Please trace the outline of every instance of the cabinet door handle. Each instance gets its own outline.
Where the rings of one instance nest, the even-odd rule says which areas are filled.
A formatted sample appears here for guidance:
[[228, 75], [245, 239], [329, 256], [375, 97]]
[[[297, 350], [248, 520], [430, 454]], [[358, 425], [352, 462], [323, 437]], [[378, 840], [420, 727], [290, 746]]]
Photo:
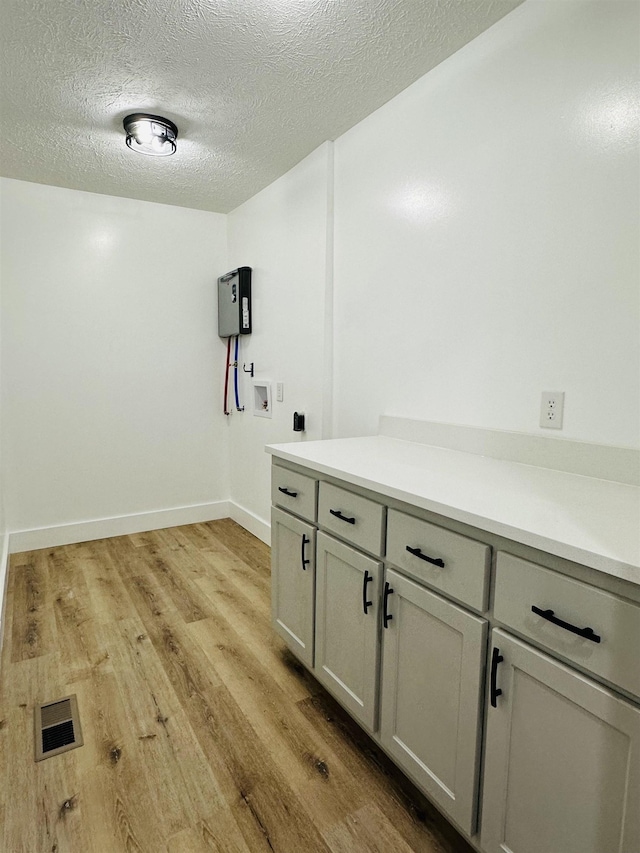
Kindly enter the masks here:
[[309, 543], [310, 539], [303, 534], [301, 541], [301, 562], [302, 570], [306, 570], [306, 566], [310, 563], [310, 559], [305, 559], [305, 545]]
[[384, 628], [388, 628], [388, 623], [393, 619], [392, 615], [388, 613], [388, 598], [391, 593], [392, 595], [394, 591], [388, 582], [385, 582], [384, 592], [383, 597], [383, 622]]
[[373, 580], [373, 576], [369, 574], [368, 570], [365, 570], [363, 582], [362, 595], [363, 612], [366, 616], [368, 612], [368, 607], [372, 606], [373, 602], [368, 600], [367, 599], [367, 584]]
[[348, 517], [342, 514], [342, 512], [338, 510], [330, 509], [329, 511], [331, 515], [332, 515], [347, 523], [354, 525], [356, 521], [355, 517]]
[[548, 621], [562, 628], [583, 638], [596, 643], [601, 643], [601, 637], [595, 633], [591, 627], [580, 628], [562, 620], [555, 616], [553, 609], [543, 610], [535, 606], [531, 606], [531, 611]]
[[290, 491], [288, 488], [284, 487], [278, 487], [278, 490], [282, 493], [290, 497], [295, 498], [296, 498], [298, 493], [296, 492]]
[[446, 566], [443, 560], [439, 558], [433, 558], [423, 553], [419, 547], [413, 548], [407, 545], [406, 547], [406, 551], [419, 558], [436, 566], [443, 568]]
[[497, 673], [498, 665], [505, 659], [499, 652], [498, 648], [494, 646], [492, 654], [490, 686], [490, 701], [493, 708], [497, 708], [497, 697], [502, 695], [502, 690], [497, 687]]

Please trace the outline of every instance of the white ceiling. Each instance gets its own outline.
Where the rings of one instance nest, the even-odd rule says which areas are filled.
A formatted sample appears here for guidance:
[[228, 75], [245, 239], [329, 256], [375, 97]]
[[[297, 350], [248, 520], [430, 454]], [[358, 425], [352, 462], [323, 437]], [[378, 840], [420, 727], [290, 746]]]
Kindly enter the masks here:
[[[0, 174], [30, 181], [226, 213], [274, 180], [327, 139], [334, 139], [520, 4], [523, 0], [1, 0]], [[124, 144], [123, 116], [139, 110], [167, 115], [179, 126], [178, 153], [170, 158], [144, 157], [129, 151]]]

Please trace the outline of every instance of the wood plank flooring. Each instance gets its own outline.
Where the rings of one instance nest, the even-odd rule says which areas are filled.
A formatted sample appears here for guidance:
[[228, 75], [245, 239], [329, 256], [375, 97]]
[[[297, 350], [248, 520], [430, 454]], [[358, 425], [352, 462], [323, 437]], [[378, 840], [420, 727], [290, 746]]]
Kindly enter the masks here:
[[[384, 853], [464, 853], [471, 850], [283, 646], [270, 628], [269, 549], [229, 519], [15, 555], [11, 557], [0, 681], [0, 849], [6, 853], [202, 853], [346, 853], [372, 851]], [[33, 754], [33, 704], [72, 694], [77, 694], [85, 746], [35, 764]]]

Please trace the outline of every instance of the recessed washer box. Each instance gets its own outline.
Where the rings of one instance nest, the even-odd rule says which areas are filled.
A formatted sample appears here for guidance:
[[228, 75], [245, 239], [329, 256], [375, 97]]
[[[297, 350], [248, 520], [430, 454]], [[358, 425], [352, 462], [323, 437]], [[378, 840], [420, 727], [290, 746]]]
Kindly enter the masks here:
[[261, 417], [272, 418], [272, 409], [271, 382], [262, 380], [254, 380], [253, 386], [254, 396], [254, 404], [253, 415]]

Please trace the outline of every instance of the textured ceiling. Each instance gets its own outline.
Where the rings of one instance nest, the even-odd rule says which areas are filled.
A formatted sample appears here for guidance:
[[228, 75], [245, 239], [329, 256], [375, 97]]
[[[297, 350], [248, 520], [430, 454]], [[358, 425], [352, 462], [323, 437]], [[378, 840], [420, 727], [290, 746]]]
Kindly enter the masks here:
[[[25, 180], [226, 213], [281, 175], [325, 140], [337, 137], [520, 4], [521, 0], [1, 0], [0, 170], [2, 175]], [[164, 114], [179, 126], [178, 153], [168, 159], [134, 155], [125, 146], [121, 119], [130, 112], [139, 110]]]

